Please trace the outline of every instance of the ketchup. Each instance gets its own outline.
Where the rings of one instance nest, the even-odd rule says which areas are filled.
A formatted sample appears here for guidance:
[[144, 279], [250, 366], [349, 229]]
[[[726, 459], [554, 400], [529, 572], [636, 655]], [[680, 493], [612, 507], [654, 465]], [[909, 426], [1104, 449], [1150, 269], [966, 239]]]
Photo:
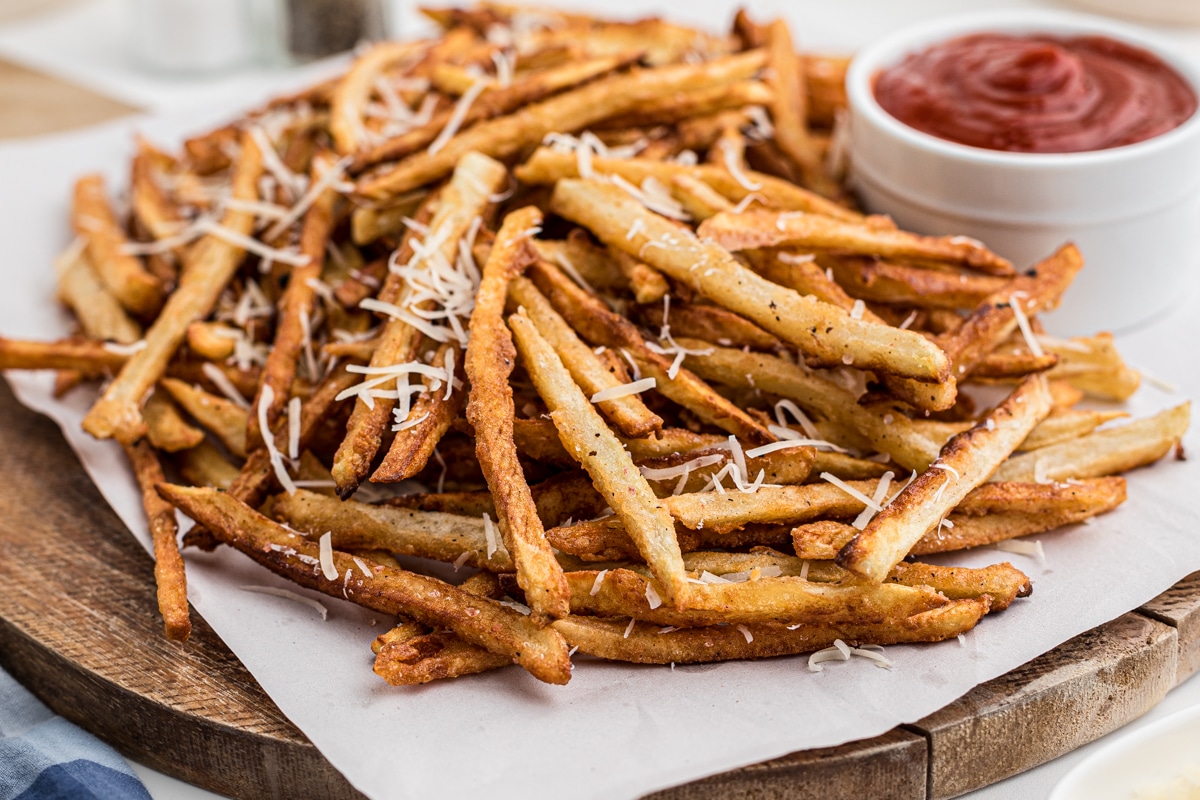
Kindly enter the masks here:
[[1042, 153], [1063, 153], [1102, 150], [1147, 140], [1179, 126], [1197, 111], [1197, 94], [1178, 73], [1153, 54], [1109, 38], [1097, 36], [1069, 38], [980, 34], [954, 39], [929, 48], [876, 75], [875, 98], [888, 113], [913, 128], [952, 142], [994, 150]]

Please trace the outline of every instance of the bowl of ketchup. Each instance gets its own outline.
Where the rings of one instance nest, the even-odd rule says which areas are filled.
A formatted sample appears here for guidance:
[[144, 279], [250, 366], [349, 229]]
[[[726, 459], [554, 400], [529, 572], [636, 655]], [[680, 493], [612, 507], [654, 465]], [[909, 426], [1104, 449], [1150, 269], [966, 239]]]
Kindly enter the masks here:
[[1200, 263], [1200, 74], [1165, 44], [1136, 27], [1086, 15], [1026, 10], [972, 14], [944, 19], [899, 32], [857, 54], [848, 73], [852, 184], [868, 211], [891, 215], [901, 227], [931, 234], [965, 234], [981, 240], [1019, 267], [1032, 265], [1068, 240], [1077, 243], [1086, 265], [1070, 291], [1072, 300], [1046, 320], [1055, 332], [1069, 334], [1128, 329], [1153, 320], [1191, 289]]

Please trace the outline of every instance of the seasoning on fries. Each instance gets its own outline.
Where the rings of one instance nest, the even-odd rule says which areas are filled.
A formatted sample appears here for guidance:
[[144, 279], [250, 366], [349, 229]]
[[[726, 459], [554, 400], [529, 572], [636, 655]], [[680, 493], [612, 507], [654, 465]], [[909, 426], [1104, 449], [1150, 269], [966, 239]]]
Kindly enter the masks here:
[[[374, 45], [340, 78], [264, 106], [169, 153], [139, 139], [131, 168], [132, 214], [121, 218], [99, 177], [80, 178], [69, 221], [77, 240], [58, 260], [59, 298], [77, 319], [77, 333], [53, 343], [0, 339], [0, 369], [57, 370], [60, 391], [99, 391], [83, 427], [124, 446], [140, 486], [154, 540], [160, 608], [169, 639], [188, 638], [186, 585], [173, 508], [197, 521], [184, 545], [234, 548], [298, 584], [397, 618], [373, 644], [376, 674], [402, 686], [519, 665], [549, 684], [571, 679], [570, 650], [633, 663], [687, 663], [808, 653], [841, 641], [872, 645], [944, 641], [1032, 594], [1033, 581], [1007, 562], [976, 570], [927, 564], [914, 558], [990, 545], [1087, 520], [1125, 502], [1124, 471], [1152, 464], [1176, 448], [1191, 419], [1187, 403], [1146, 419], [1109, 424], [1124, 414], [1075, 408], [1084, 395], [1123, 401], [1139, 383], [1106, 334], [1065, 340], [1045, 335], [1036, 316], [1059, 305], [1083, 261], [1069, 244], [1036, 265], [1013, 265], [973, 239], [920, 236], [857, 210], [823, 153], [842, 118], [844, 59], [795, 52], [786, 23], [738, 17], [730, 36], [709, 35], [657, 20], [621, 24], [561, 12], [488, 4], [425, 12], [443, 31], [435, 40]], [[420, 561], [447, 563], [466, 580], [460, 588], [420, 572]]]

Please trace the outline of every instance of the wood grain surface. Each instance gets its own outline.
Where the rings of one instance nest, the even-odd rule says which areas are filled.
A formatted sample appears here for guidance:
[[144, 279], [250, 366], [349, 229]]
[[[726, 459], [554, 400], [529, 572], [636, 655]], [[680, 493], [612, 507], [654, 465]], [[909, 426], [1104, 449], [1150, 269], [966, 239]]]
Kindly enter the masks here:
[[0, 59], [0, 138], [20, 138], [70, 130], [91, 124], [95, 124], [136, 112], [136, 108], [70, 83], [53, 78]]
[[1173, 627], [1177, 631], [1179, 647], [1178, 666], [1176, 680], [1177, 685], [1200, 671], [1200, 571], [1191, 575], [1138, 610], [1143, 614]]
[[929, 738], [929, 796], [934, 800], [953, 798], [1040, 765], [1119, 728], [1153, 708], [1175, 684], [1178, 653], [1176, 631], [1169, 626], [1132, 612], [1087, 632], [999, 678], [979, 686], [955, 702], [909, 727]]

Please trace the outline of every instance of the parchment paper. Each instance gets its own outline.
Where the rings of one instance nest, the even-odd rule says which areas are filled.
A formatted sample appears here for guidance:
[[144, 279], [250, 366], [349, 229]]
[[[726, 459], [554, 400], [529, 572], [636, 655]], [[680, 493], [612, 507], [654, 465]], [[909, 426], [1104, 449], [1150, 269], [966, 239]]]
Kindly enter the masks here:
[[[371, 672], [370, 642], [390, 621], [341, 601], [313, 595], [331, 608], [326, 622], [302, 604], [240, 590], [240, 585], [286, 585], [245, 558], [224, 548], [213, 554], [187, 553], [191, 601], [285, 713], [358, 788], [374, 798], [457, 796], [485, 790], [499, 796], [624, 798], [794, 751], [870, 737], [933, 712], [972, 688], [1151, 598], [1200, 566], [1200, 543], [1191, 506], [1200, 483], [1200, 464], [1169, 461], [1129, 476], [1129, 503], [1092, 524], [1042, 536], [1047, 563], [987, 548], [946, 559], [973, 568], [1009, 559], [1033, 577], [1035, 595], [986, 620], [960, 644], [888, 647], [892, 670], [878, 669], [865, 660], [828, 664], [822, 674], [808, 672], [805, 657], [690, 667], [632, 667], [579, 658], [569, 687], [544, 686], [517, 668], [414, 689], [388, 687]], [[20, 145], [0, 146], [0, 334], [13, 337], [52, 338], [66, 333], [68, 320], [54, 303], [52, 257], [71, 240], [66, 216], [73, 177], [99, 169], [121, 186], [135, 129], [168, 146], [181, 135], [223, 120], [175, 119], [126, 122]], [[54, 417], [109, 502], [143, 544], [150, 548], [135, 485], [116, 446], [86, 438], [78, 426], [91, 394], [77, 390], [61, 403], [50, 399], [51, 375], [10, 373], [8, 378], [23, 403]], [[1179, 385], [1176, 394], [1146, 386], [1128, 407], [1138, 417], [1200, 394], [1195, 342], [1200, 339], [1200, 305], [1189, 297], [1151, 328], [1119, 340], [1129, 362]], [[1198, 437], [1192, 432], [1184, 441], [1195, 451]]]

